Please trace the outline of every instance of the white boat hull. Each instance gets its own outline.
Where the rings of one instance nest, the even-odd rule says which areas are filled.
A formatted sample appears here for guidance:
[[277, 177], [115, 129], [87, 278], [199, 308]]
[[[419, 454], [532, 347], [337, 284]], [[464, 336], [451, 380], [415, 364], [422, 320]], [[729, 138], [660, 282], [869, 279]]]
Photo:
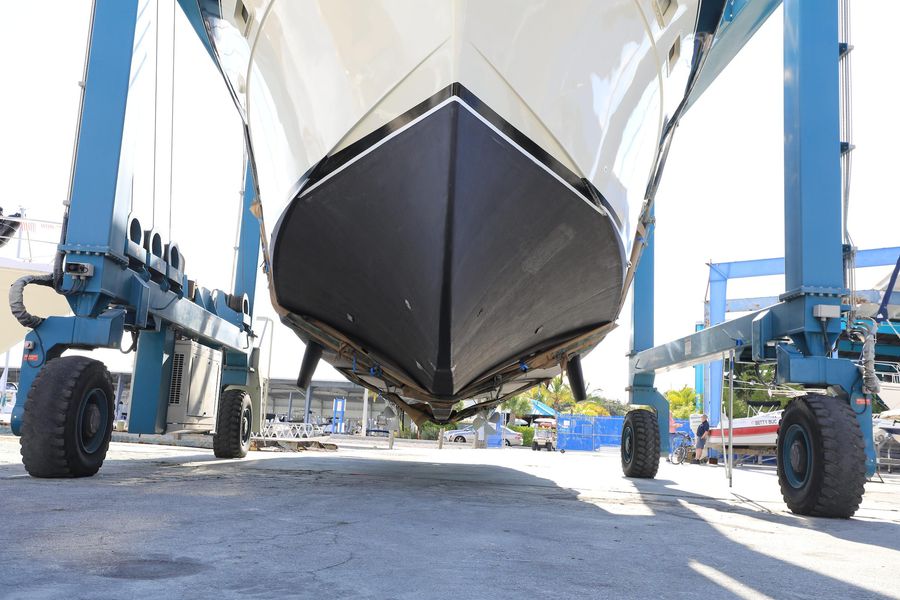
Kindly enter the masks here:
[[728, 419], [723, 419], [721, 425], [710, 429], [710, 436], [706, 447], [721, 449], [723, 445], [729, 445], [730, 434], [735, 448], [744, 448], [777, 447], [777, 437], [782, 411], [774, 411], [745, 418], [738, 418], [734, 419], [733, 431], [729, 432]]
[[894, 381], [886, 381], [882, 380], [880, 384], [880, 389], [879, 396], [881, 399], [887, 406], [890, 411], [900, 411], [900, 382]]
[[[665, 122], [684, 98], [694, 55], [699, 1], [625, 0], [492, 0], [223, 0], [199, 3], [219, 63], [246, 122], [271, 251], [270, 286], [274, 307], [303, 340], [324, 347], [323, 357], [350, 379], [402, 402], [426, 403], [419, 416], [444, 420], [459, 399], [490, 396], [497, 400], [558, 374], [562, 357], [571, 362], [592, 349], [611, 329], [621, 309], [631, 244], [648, 181], [655, 168]], [[551, 297], [541, 285], [552, 278], [563, 295]]]
[[590, 181], [613, 207], [625, 236], [631, 236], [635, 210], [639, 209], [658, 145], [664, 117], [681, 101], [690, 66], [698, 1], [672, 2], [664, 16], [657, 13], [663, 3], [652, 0], [620, 0], [555, 2], [510, 0], [221, 0], [221, 15], [206, 14], [221, 63], [248, 122], [264, 204], [278, 212], [292, 197], [305, 173], [325, 156], [339, 152], [450, 85], [459, 83], [573, 173]]

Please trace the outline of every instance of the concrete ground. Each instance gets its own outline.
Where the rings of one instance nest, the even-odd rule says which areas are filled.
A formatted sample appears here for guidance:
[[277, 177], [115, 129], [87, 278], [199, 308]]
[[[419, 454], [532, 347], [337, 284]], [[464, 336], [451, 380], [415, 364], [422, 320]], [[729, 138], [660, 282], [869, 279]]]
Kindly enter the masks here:
[[864, 504], [853, 520], [808, 519], [789, 514], [781, 502], [773, 469], [739, 469], [730, 490], [721, 467], [662, 464], [656, 480], [624, 480], [616, 452], [559, 454], [518, 449], [499, 450], [345, 447], [336, 452], [254, 453], [242, 461], [217, 461], [209, 450], [114, 443], [100, 475], [81, 480], [38, 480], [27, 477], [19, 460], [17, 438], [0, 436], [0, 598], [118, 599], [123, 598], [463, 598], [816, 598], [900, 598], [900, 478], [868, 484]]

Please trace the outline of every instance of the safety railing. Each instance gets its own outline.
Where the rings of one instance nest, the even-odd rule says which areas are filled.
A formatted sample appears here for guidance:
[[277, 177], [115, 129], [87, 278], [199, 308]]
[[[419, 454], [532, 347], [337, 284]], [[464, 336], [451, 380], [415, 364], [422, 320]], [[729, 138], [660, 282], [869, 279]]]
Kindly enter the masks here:
[[264, 426], [262, 431], [259, 437], [274, 439], [307, 439], [315, 437], [320, 437], [325, 435], [324, 430], [317, 425], [310, 423], [302, 423], [267, 421]]
[[19, 225], [11, 230], [7, 228], [0, 230], [0, 257], [8, 258], [26, 262], [36, 262], [47, 263], [54, 257], [60, 239], [62, 224], [58, 222], [30, 218], [17, 215], [3, 215], [0, 219], [6, 223]]

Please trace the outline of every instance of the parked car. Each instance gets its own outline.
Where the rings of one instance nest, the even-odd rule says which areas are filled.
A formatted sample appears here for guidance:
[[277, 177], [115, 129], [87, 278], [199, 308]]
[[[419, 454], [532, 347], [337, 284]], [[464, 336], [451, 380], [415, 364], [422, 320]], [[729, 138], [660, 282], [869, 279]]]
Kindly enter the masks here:
[[[444, 432], [444, 441], [466, 443], [475, 440], [475, 430], [470, 426], [463, 428]], [[508, 427], [504, 426], [503, 431], [504, 442], [506, 446], [519, 445], [523, 445], [523, 438], [522, 434], [512, 430]]]

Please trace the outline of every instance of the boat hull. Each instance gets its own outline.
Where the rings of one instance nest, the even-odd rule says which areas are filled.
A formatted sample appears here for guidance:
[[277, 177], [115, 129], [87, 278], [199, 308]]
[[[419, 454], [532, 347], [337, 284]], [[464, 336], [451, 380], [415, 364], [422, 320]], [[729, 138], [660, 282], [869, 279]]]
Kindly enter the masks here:
[[777, 437], [782, 411], [769, 412], [745, 418], [736, 418], [734, 422], [733, 431], [729, 432], [727, 420], [723, 420], [721, 425], [710, 429], [710, 435], [707, 445], [712, 448], [720, 448], [724, 445], [728, 446], [730, 432], [734, 448], [775, 448], [777, 444]]
[[648, 182], [656, 167], [665, 122], [681, 103], [695, 60], [699, 0], [663, 3], [656, 0], [576, 0], [571, 2], [439, 0], [202, 0], [198, 5], [217, 60], [245, 122], [260, 200], [268, 215], [280, 215], [276, 227], [263, 220], [271, 245], [270, 289], [275, 308], [304, 341], [323, 346], [323, 357], [350, 379], [391, 398], [414, 418], [446, 420], [455, 401], [476, 397], [486, 406], [552, 377], [604, 339], [622, 307], [626, 277], [625, 246], [639, 245], [635, 231]]
[[380, 364], [393, 364], [430, 396], [453, 401], [474, 382], [502, 364], [525, 361], [538, 352], [607, 325], [617, 316], [624, 274], [624, 249], [615, 223], [598, 192], [532, 143], [464, 88], [454, 84], [380, 130], [320, 163], [282, 216], [273, 239], [273, 300], [283, 314], [328, 326]]

